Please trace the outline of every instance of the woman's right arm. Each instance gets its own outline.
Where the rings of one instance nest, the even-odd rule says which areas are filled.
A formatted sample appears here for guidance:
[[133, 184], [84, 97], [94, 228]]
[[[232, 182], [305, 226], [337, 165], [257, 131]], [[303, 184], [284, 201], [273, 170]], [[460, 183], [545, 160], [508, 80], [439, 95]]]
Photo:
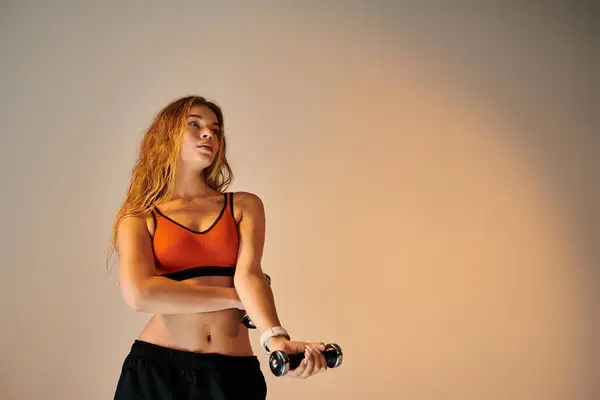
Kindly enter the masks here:
[[127, 305], [137, 311], [161, 314], [173, 314], [209, 312], [235, 308], [243, 309], [243, 306], [234, 288], [201, 285], [193, 281], [176, 281], [156, 275], [151, 239], [145, 220], [141, 217], [127, 217], [120, 223], [118, 231], [119, 254], [118, 258], [119, 272], [119, 280], [123, 296]]

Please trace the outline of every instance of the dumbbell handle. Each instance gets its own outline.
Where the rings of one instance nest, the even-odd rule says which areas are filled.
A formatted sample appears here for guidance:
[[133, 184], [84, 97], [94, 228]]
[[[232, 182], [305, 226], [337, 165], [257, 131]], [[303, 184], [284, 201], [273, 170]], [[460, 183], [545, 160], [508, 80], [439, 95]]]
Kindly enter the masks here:
[[[305, 357], [304, 352], [289, 354], [289, 355], [282, 351], [274, 351], [270, 356], [269, 363], [272, 373], [277, 376], [283, 376], [288, 372], [297, 368]], [[335, 368], [341, 365], [343, 358], [343, 354], [341, 348], [336, 344], [331, 343], [326, 345], [324, 350], [320, 352], [325, 357], [326, 363], [328, 368]]]

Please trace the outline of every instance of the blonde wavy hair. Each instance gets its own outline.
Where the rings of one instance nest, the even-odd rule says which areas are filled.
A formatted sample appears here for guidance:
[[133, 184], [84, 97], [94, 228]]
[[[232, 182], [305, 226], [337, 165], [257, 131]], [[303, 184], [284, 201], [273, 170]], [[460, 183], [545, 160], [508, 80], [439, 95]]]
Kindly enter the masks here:
[[142, 139], [137, 160], [132, 171], [130, 180], [125, 199], [117, 213], [112, 226], [112, 233], [109, 243], [109, 248], [106, 260], [107, 266], [112, 255], [118, 252], [118, 243], [117, 234], [120, 222], [126, 217], [144, 215], [154, 206], [166, 202], [171, 198], [174, 188], [175, 177], [183, 139], [183, 133], [186, 128], [186, 120], [191, 108], [197, 105], [207, 106], [216, 114], [220, 130], [219, 140], [220, 145], [214, 161], [209, 167], [203, 170], [203, 178], [209, 187], [216, 191], [223, 192], [233, 180], [233, 174], [226, 157], [226, 142], [224, 132], [223, 114], [221, 109], [218, 105], [199, 96], [187, 96], [175, 100], [162, 109], [155, 117]]

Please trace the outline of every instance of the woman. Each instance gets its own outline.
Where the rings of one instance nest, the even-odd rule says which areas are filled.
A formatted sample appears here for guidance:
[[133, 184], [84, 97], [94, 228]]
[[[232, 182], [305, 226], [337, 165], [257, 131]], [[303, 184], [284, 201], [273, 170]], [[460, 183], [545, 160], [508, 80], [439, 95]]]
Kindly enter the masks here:
[[305, 352], [304, 363], [287, 375], [304, 379], [328, 368], [322, 354], [323, 344], [292, 341], [278, 318], [271, 289], [263, 274], [261, 263], [265, 234], [265, 214], [261, 199], [253, 193], [224, 191], [233, 176], [227, 160], [222, 111], [216, 104], [201, 97], [192, 96], [176, 100], [160, 111], [142, 140], [139, 158], [134, 168], [126, 198], [115, 219], [110, 253], [118, 251], [119, 280], [125, 302], [134, 310], [154, 314], [133, 344], [123, 364], [114, 399], [265, 399], [267, 390], [264, 376], [250, 343], [249, 332], [242, 323], [242, 310], [246, 311], [261, 334], [261, 344], [266, 351], [282, 350], [288, 353]]

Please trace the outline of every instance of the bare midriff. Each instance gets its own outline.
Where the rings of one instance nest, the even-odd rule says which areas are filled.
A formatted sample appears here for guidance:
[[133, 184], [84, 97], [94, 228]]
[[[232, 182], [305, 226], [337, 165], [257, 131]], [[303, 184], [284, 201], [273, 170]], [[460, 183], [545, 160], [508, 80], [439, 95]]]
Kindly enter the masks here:
[[[245, 356], [254, 355], [250, 342], [249, 331], [242, 323], [242, 318], [244, 311], [237, 309], [228, 309], [212, 312], [180, 314], [155, 314], [144, 328], [138, 337], [139, 340], [174, 349], [200, 353], [216, 353], [237, 356]], [[228, 276], [205, 276], [191, 279], [200, 284], [210, 286], [233, 287], [233, 278]]]

